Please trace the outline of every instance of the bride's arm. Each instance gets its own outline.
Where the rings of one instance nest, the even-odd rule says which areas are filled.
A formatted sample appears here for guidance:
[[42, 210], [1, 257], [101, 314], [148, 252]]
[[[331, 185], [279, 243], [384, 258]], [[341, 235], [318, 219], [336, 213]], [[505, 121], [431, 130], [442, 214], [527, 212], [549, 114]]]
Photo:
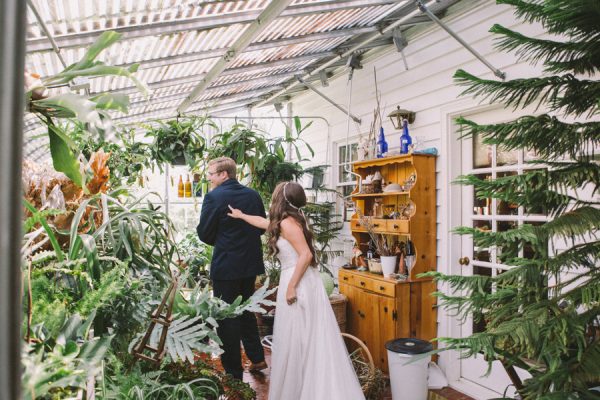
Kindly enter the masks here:
[[288, 217], [281, 222], [281, 234], [292, 246], [298, 254], [298, 260], [292, 276], [289, 282], [286, 293], [286, 297], [288, 304], [293, 304], [297, 299], [296, 288], [311, 262], [313, 257], [304, 235], [303, 230], [299, 223], [292, 218]]
[[243, 212], [238, 209], [235, 209], [230, 205], [228, 206], [231, 211], [232, 212], [227, 215], [233, 218], [241, 219], [249, 224], [254, 226], [260, 229], [266, 230], [268, 227], [269, 221], [265, 218], [258, 216], [244, 214]]

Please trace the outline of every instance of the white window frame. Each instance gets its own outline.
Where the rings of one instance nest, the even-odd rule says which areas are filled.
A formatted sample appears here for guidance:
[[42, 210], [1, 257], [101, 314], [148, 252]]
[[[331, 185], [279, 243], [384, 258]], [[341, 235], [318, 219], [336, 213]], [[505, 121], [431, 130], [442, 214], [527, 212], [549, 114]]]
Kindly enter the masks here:
[[[350, 160], [342, 162], [340, 160], [340, 150], [343, 148], [347, 156], [347, 148], [352, 149], [355, 145], [358, 149], [358, 141], [356, 137], [347, 141], [334, 143], [334, 153], [333, 157], [334, 161], [334, 188], [344, 197], [344, 189], [348, 187], [354, 188], [357, 184], [356, 179], [352, 178], [351, 180], [345, 181], [342, 180], [344, 174], [340, 174], [340, 167], [343, 167], [347, 165], [351, 168], [351, 164], [355, 161], [357, 161], [357, 156], [353, 159], [353, 154], [357, 154], [357, 152], [350, 151]], [[344, 204], [342, 204], [341, 198], [338, 198], [336, 202], [336, 213], [342, 216], [344, 222], [348, 222], [351, 216], [346, 213], [346, 208]]]

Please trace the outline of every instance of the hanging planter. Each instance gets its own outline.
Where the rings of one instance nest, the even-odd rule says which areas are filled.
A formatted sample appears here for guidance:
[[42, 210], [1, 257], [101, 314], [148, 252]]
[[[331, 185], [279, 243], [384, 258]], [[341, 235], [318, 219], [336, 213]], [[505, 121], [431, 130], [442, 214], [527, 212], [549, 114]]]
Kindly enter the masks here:
[[182, 166], [186, 164], [186, 160], [184, 155], [182, 154], [175, 157], [172, 162], [172, 165], [177, 166]]
[[150, 146], [151, 156], [161, 170], [164, 164], [179, 165], [187, 165], [193, 169], [203, 157], [206, 146], [205, 140], [202, 135], [202, 128], [207, 124], [213, 126], [215, 125], [206, 117], [197, 117], [193, 118], [177, 119], [164, 122], [159, 122], [159, 126], [148, 129], [145, 136], [155, 138]]

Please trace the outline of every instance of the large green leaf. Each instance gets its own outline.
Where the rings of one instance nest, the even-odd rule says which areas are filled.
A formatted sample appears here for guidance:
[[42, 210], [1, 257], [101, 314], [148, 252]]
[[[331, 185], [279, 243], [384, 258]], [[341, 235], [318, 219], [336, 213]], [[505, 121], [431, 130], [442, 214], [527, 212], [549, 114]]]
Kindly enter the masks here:
[[81, 60], [69, 66], [61, 72], [43, 80], [45, 85], [54, 84], [63, 84], [68, 83], [77, 77], [85, 76], [89, 77], [110, 76], [125, 76], [132, 80], [136, 86], [145, 95], [149, 94], [147, 86], [132, 75], [139, 68], [139, 64], [133, 64], [127, 68], [112, 66], [108, 66], [104, 63], [99, 61], [95, 61], [98, 55], [107, 48], [111, 46], [121, 38], [122, 34], [114, 31], [109, 31], [101, 34], [95, 42], [90, 46]]
[[113, 76], [125, 76], [132, 80], [137, 88], [145, 95], [147, 95], [149, 90], [147, 86], [136, 78], [133, 74], [139, 68], [139, 64], [134, 64], [127, 68], [115, 66], [110, 66], [100, 62], [98, 62], [88, 68], [76, 70], [64, 71], [59, 74], [62, 78], [56, 83], [65, 83], [70, 81], [77, 77], [85, 76], [88, 77]]
[[86, 68], [90, 66], [101, 52], [115, 43], [122, 37], [122, 34], [115, 31], [106, 31], [101, 34], [98, 38], [88, 49], [85, 54], [80, 61], [68, 67], [65, 71], [70, 70], [77, 69], [77, 70]]
[[58, 260], [59, 261], [63, 261], [64, 255], [59, 243], [52, 229], [48, 223], [44, 215], [43, 215], [29, 202], [25, 199], [22, 200], [26, 208], [32, 213], [32, 217], [35, 221], [40, 223], [46, 232]]
[[85, 97], [74, 93], [65, 93], [45, 99], [33, 101], [31, 106], [36, 110], [41, 110], [47, 115], [58, 118], [76, 118], [85, 123], [93, 125], [97, 125], [101, 122], [99, 113], [96, 109], [96, 104]]
[[84, 177], [81, 170], [78, 156], [69, 145], [71, 141], [62, 130], [55, 125], [49, 125], [48, 128], [50, 143], [50, 147], [53, 163], [55, 170], [62, 172], [76, 184], [80, 187], [84, 187]]
[[[218, 354], [223, 352], [217, 345], [206, 340], [207, 338], [219, 340], [214, 335], [214, 330], [201, 321], [201, 317], [196, 317], [192, 318], [186, 317], [174, 319], [168, 328], [165, 349], [173, 362], [184, 361], [188, 361], [193, 364], [195, 360], [194, 352]], [[163, 327], [157, 325], [153, 331], [150, 338], [149, 345], [157, 349]], [[139, 333], [136, 337], [130, 344], [130, 351], [138, 345], [143, 334]]]
[[104, 93], [97, 96], [90, 98], [90, 100], [96, 103], [96, 109], [109, 109], [116, 110], [120, 111], [124, 113], [128, 113], [130, 104], [129, 100], [129, 96], [121, 93]]

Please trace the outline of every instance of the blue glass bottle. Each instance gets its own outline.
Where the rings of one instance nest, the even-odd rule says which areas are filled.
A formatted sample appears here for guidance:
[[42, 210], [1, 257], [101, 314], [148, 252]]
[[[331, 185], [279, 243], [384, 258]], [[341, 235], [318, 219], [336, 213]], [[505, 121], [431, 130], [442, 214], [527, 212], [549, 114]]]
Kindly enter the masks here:
[[388, 151], [388, 145], [385, 139], [383, 127], [380, 127], [380, 132], [379, 137], [377, 143], [377, 158], [383, 158], [384, 156]]
[[409, 134], [408, 127], [408, 123], [407, 119], [403, 119], [403, 132], [400, 138], [400, 153], [403, 154], [408, 154], [411, 143], [412, 145], [412, 140]]

